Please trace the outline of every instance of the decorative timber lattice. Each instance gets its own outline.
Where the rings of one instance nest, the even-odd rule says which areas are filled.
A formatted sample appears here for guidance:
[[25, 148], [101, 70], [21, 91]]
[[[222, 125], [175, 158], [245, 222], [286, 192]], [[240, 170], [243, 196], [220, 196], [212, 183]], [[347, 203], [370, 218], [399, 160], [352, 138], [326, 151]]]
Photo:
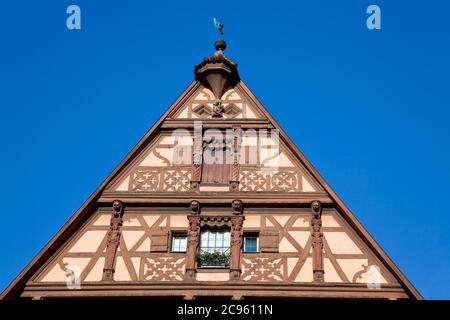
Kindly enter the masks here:
[[182, 280], [184, 276], [185, 258], [183, 257], [147, 257], [141, 259], [141, 264], [140, 280], [156, 280], [161, 281]]
[[176, 168], [172, 167], [155, 169], [156, 168], [145, 168], [139, 167], [130, 175], [133, 177], [131, 181], [130, 190], [135, 191], [161, 191], [178, 192], [189, 191], [191, 178], [191, 168]]
[[282, 267], [285, 259], [276, 257], [257, 257], [253, 258], [242, 258], [242, 279], [246, 281], [282, 281], [284, 278], [282, 272], [283, 268]]
[[254, 192], [259, 191], [277, 191], [288, 192], [303, 191], [302, 182], [302, 175], [299, 171], [291, 169], [280, 169], [276, 172], [272, 173], [267, 173], [262, 170], [264, 169], [249, 168], [241, 167], [240, 176], [240, 191]]

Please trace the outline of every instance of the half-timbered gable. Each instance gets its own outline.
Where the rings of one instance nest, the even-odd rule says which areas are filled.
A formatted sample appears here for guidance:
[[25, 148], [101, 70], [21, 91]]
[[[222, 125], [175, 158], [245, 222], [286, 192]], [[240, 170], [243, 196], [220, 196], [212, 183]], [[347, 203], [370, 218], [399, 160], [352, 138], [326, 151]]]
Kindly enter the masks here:
[[282, 297], [365, 298], [397, 299], [402, 298], [421, 299], [420, 295], [287, 135], [240, 78], [236, 63], [224, 55], [226, 43], [220, 39], [215, 45], [217, 51], [194, 68], [195, 79], [136, 145], [125, 158], [2, 294], [3, 299], [31, 298], [36, 299], [72, 297], [181, 297], [187, 299], [203, 296], [218, 296], [236, 299]]

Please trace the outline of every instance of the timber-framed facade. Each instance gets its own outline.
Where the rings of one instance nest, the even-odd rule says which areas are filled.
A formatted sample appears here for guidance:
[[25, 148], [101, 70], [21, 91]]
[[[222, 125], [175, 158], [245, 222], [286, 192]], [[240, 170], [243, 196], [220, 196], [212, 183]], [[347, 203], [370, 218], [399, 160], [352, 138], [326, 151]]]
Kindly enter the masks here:
[[[236, 299], [269, 298], [326, 298], [423, 299], [417, 291], [365, 229], [242, 81], [237, 70], [237, 64], [224, 55], [226, 43], [220, 40], [216, 42], [216, 52], [194, 68], [195, 79], [97, 189], [2, 294], [2, 299], [37, 299], [79, 297], [106, 298], [167, 297], [189, 299], [208, 296]], [[213, 163], [206, 162], [206, 154], [216, 159]]]

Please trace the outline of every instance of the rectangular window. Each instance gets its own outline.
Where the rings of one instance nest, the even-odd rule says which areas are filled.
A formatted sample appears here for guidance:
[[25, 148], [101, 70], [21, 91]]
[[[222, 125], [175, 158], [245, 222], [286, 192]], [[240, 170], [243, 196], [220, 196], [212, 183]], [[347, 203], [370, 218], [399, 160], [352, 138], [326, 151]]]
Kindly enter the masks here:
[[244, 234], [244, 241], [243, 252], [249, 253], [254, 252], [259, 252], [259, 238], [258, 234], [253, 233], [251, 234]]
[[200, 252], [216, 252], [227, 253], [230, 248], [230, 230], [205, 230], [201, 233], [200, 244]]
[[172, 233], [171, 250], [173, 252], [186, 252], [187, 240], [187, 235], [184, 233], [174, 233], [173, 235]]

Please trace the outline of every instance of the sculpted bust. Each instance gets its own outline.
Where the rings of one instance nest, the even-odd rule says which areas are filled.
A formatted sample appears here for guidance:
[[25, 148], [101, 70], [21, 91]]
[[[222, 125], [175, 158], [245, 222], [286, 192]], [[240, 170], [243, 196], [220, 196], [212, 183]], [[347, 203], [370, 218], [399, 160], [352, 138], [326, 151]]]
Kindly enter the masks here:
[[322, 211], [322, 206], [320, 201], [319, 201], [316, 200], [311, 203], [311, 208], [313, 212], [314, 217], [319, 218], [321, 217]]
[[113, 210], [113, 214], [114, 218], [118, 218], [122, 217], [123, 213], [123, 202], [119, 200], [114, 200], [112, 204]]
[[236, 199], [232, 201], [232, 211], [234, 215], [238, 215], [242, 214], [243, 208], [243, 202], [240, 200]]
[[191, 213], [192, 215], [196, 215], [200, 214], [200, 207], [201, 209], [199, 201], [195, 200], [194, 200], [190, 202]]

